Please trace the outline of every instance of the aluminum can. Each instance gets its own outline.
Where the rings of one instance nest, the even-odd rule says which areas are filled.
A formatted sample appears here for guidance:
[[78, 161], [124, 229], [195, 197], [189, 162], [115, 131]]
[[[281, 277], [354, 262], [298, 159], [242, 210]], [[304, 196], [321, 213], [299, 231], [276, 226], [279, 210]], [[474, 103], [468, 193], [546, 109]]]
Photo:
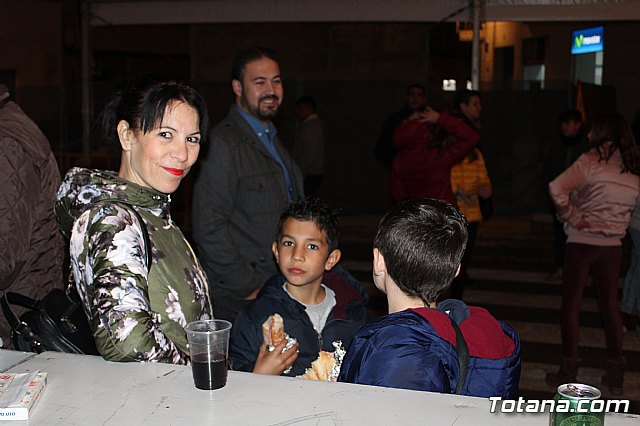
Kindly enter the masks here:
[[[604, 426], [605, 411], [599, 412], [592, 412], [590, 403], [585, 403], [579, 404], [579, 401], [585, 400], [592, 401], [602, 398], [600, 390], [590, 385], [576, 383], [562, 384], [558, 388], [555, 397], [555, 410], [550, 413], [550, 426]], [[560, 405], [569, 409], [558, 412], [559, 405], [559, 401], [568, 401], [568, 403], [560, 403]], [[581, 412], [576, 412], [580, 408]]]

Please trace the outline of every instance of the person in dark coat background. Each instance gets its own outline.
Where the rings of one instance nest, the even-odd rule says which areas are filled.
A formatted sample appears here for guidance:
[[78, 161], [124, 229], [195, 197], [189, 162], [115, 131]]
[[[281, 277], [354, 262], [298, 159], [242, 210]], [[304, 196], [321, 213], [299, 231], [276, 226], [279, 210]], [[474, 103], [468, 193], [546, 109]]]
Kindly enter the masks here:
[[[63, 288], [64, 240], [56, 222], [53, 206], [61, 179], [57, 163], [46, 137], [38, 127], [10, 97], [7, 87], [0, 83], [0, 290], [4, 292], [16, 292], [36, 299], [41, 298], [54, 288]], [[0, 314], [0, 334], [5, 348], [11, 347], [9, 325], [4, 316]]]
[[[583, 117], [581, 112], [576, 109], [570, 109], [561, 113], [558, 117], [558, 135], [546, 142], [543, 163], [543, 174], [546, 191], [546, 186], [569, 167], [580, 155], [588, 150], [588, 142], [582, 121]], [[555, 217], [555, 209], [549, 198], [549, 205], [553, 218], [554, 229], [553, 244], [554, 268], [546, 278], [551, 281], [560, 281], [562, 277], [562, 270], [564, 262], [566, 241], [567, 237], [564, 232], [562, 223]]]
[[387, 118], [384, 122], [375, 147], [375, 154], [378, 161], [387, 167], [390, 167], [393, 159], [397, 151], [393, 143], [393, 136], [395, 129], [411, 115], [416, 112], [423, 111], [426, 106], [426, 90], [422, 85], [414, 83], [407, 87], [405, 97], [405, 103], [402, 109], [391, 114]]

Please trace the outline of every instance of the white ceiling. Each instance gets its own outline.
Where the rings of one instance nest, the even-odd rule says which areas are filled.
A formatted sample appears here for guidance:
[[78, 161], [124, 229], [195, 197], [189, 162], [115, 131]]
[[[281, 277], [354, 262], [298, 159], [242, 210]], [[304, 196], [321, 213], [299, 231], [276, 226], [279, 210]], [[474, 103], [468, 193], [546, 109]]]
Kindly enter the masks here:
[[[200, 23], [283, 22], [427, 22], [470, 20], [467, 0], [175, 0], [171, 1], [135, 0], [90, 0], [92, 11], [92, 25], [181, 24]], [[640, 20], [640, 0], [485, 0], [483, 19], [489, 21], [587, 21]]]

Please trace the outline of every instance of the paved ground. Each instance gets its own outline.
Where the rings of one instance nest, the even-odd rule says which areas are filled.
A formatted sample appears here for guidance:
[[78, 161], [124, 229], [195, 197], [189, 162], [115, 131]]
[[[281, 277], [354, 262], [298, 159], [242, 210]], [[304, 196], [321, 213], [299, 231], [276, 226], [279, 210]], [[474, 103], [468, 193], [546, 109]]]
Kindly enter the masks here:
[[[544, 373], [556, 370], [560, 355], [560, 283], [547, 281], [546, 277], [552, 268], [551, 255], [551, 230], [550, 217], [540, 216], [519, 216], [515, 217], [496, 217], [482, 225], [470, 273], [476, 284], [465, 293], [467, 303], [485, 307], [498, 318], [506, 321], [518, 331], [522, 341], [522, 375], [520, 383], [520, 396], [531, 399], [547, 398], [553, 396], [555, 390], [544, 383]], [[346, 215], [342, 220], [342, 233], [343, 265], [365, 284], [370, 293], [370, 309], [373, 317], [386, 313], [386, 299], [371, 283], [371, 244], [380, 215]], [[581, 318], [580, 354], [583, 366], [580, 370], [578, 380], [601, 388], [606, 399], [609, 391], [600, 385], [606, 355], [601, 321], [596, 304], [594, 290], [590, 285], [585, 293]], [[640, 332], [625, 334], [624, 348], [627, 365], [623, 398], [631, 400], [631, 412], [640, 413]], [[620, 275], [625, 273], [628, 256], [628, 245], [625, 241], [625, 262]]]

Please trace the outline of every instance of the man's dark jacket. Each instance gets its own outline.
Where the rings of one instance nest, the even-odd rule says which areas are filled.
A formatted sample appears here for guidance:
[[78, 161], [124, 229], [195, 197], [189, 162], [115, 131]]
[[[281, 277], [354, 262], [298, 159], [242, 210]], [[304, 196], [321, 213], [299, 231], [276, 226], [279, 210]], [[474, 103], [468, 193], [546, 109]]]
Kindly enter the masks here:
[[[192, 216], [193, 224], [193, 235], [198, 251], [198, 256], [207, 274], [211, 287], [215, 316], [233, 321], [237, 313], [244, 305], [244, 299], [277, 272], [271, 249], [280, 215], [289, 205], [288, 193], [282, 168], [260, 141], [248, 122], [242, 117], [236, 107], [232, 106], [227, 117], [212, 130], [207, 145], [203, 146], [204, 154], [200, 157], [199, 168], [194, 187]], [[302, 172], [276, 137], [275, 146], [289, 172], [293, 188], [293, 200], [303, 196]]]

